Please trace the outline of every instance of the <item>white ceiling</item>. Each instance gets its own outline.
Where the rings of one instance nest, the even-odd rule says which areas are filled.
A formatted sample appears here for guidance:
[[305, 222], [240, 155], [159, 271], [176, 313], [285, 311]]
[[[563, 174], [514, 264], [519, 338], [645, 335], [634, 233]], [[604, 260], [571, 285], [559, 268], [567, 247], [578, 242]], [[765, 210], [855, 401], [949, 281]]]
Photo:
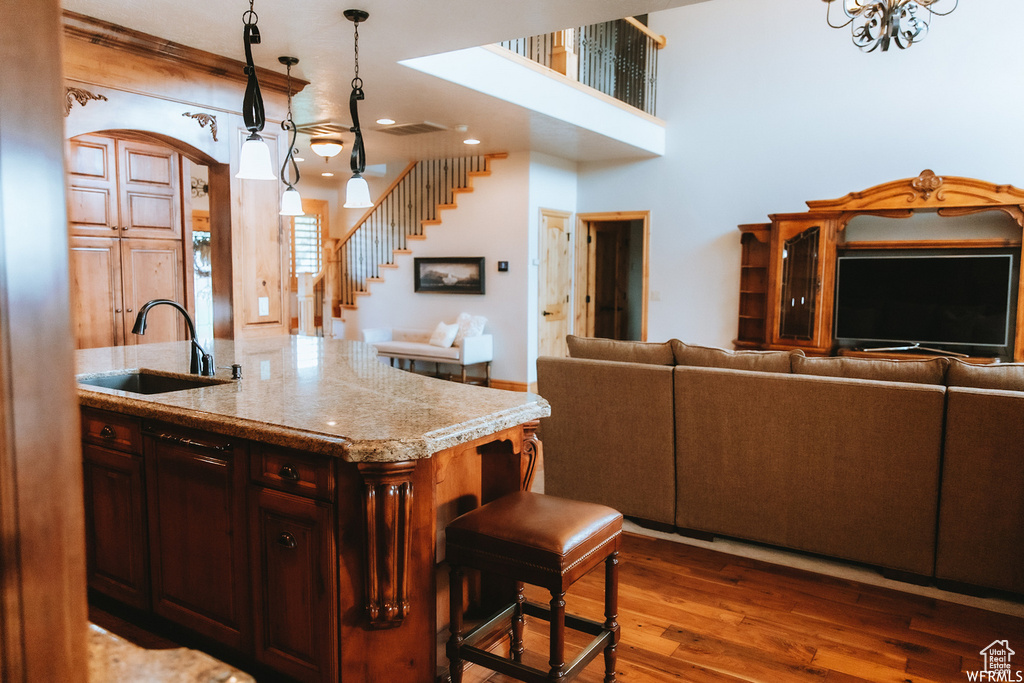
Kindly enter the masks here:
[[[401, 60], [692, 4], [706, 0], [414, 0], [276, 0], [254, 0], [262, 42], [252, 48], [256, 65], [284, 73], [278, 57], [286, 54], [300, 59], [292, 74], [311, 83], [295, 98], [294, 117], [297, 123], [328, 120], [349, 125], [348, 99], [353, 71], [353, 24], [342, 15], [351, 6], [367, 11], [370, 18], [359, 26], [359, 64], [366, 97], [358, 109], [366, 143], [368, 165], [470, 153], [538, 150], [573, 160], [613, 159], [645, 156], [630, 146], [398, 65]], [[66, 9], [238, 60], [244, 60], [242, 15], [250, 5], [244, 0], [62, 0]], [[376, 118], [389, 117], [401, 123], [429, 121], [450, 130], [402, 137], [377, 133]], [[464, 124], [483, 144], [471, 149], [460, 143], [465, 136], [453, 129]], [[332, 170], [344, 171], [348, 156], [345, 152], [331, 162]], [[325, 163], [315, 158], [319, 170]]]

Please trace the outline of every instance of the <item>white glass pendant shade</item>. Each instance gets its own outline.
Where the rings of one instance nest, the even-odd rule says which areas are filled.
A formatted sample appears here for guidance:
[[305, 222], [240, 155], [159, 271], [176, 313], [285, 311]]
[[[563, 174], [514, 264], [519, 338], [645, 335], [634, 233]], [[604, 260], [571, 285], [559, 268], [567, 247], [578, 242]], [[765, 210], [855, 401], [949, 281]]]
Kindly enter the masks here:
[[240, 179], [261, 180], [276, 180], [277, 178], [274, 172], [269, 147], [258, 134], [253, 133], [243, 143], [240, 150], [239, 169], [235, 177]]
[[285, 216], [295, 216], [304, 215], [300, 193], [292, 187], [288, 187], [282, 195], [281, 209], [279, 214]]
[[373, 206], [370, 196], [369, 188], [367, 182], [357, 173], [348, 181], [346, 191], [346, 201], [343, 208], [368, 208]]

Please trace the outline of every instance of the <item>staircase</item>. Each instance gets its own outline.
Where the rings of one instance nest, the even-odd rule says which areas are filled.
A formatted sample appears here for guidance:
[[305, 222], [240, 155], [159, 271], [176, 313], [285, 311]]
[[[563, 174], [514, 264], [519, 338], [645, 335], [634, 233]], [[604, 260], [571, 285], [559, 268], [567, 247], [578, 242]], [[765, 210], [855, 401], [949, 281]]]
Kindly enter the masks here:
[[386, 269], [397, 268], [396, 255], [411, 254], [409, 242], [425, 239], [424, 227], [442, 224], [441, 211], [457, 208], [457, 194], [473, 191], [473, 178], [490, 175], [491, 160], [507, 158], [507, 154], [485, 155], [421, 161], [410, 164], [374, 205], [337, 244], [328, 263], [336, 273], [332, 278], [334, 284], [331, 309], [336, 317], [342, 317], [342, 310], [357, 308], [358, 297], [369, 294], [369, 283], [382, 281]]

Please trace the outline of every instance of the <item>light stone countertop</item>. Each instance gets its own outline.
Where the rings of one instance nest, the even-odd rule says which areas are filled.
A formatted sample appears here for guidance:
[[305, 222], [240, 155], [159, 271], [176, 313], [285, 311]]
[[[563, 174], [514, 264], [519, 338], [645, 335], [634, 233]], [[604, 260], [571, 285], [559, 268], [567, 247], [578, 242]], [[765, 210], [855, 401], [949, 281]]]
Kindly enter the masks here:
[[144, 649], [94, 624], [90, 624], [88, 637], [89, 667], [88, 683], [225, 683], [256, 683], [254, 678], [202, 652], [186, 648], [160, 649]]
[[[360, 342], [311, 337], [281, 336], [239, 341], [217, 340], [213, 346], [218, 378], [228, 382], [195, 389], [148, 395], [78, 384], [79, 404], [247, 439], [337, 456], [352, 462], [395, 462], [429, 457], [435, 452], [549, 415], [549, 403], [535, 394], [491, 389], [426, 377], [392, 368], [378, 360], [374, 347]], [[75, 351], [77, 378], [142, 369], [166, 373], [188, 374], [190, 342], [168, 342]], [[229, 366], [236, 362], [242, 366], [242, 380], [232, 382]]]

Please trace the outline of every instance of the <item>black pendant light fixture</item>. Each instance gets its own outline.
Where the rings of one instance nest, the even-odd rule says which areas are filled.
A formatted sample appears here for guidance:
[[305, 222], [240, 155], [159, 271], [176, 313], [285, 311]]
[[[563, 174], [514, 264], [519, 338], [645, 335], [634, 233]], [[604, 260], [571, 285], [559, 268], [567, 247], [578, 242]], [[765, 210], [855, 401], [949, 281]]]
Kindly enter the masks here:
[[253, 0], [249, 0], [250, 8], [243, 15], [244, 32], [243, 36], [246, 60], [244, 71], [248, 78], [243, 101], [242, 111], [244, 123], [250, 134], [241, 146], [239, 158], [239, 170], [235, 177], [241, 179], [276, 180], [273, 169], [269, 147], [258, 133], [263, 130], [265, 123], [264, 105], [253, 61], [251, 46], [261, 42], [260, 34], [257, 26], [258, 17], [253, 8]]
[[[281, 179], [287, 186], [282, 196], [280, 215], [291, 216], [303, 215], [301, 196], [293, 186], [299, 182], [300, 176], [299, 168], [295, 159], [297, 130], [292, 115], [291, 104], [292, 100], [291, 79], [290, 75], [291, 67], [298, 63], [298, 58], [287, 56], [280, 56], [278, 61], [287, 66], [288, 108], [286, 118], [280, 125], [284, 131], [291, 134], [288, 150], [281, 169]], [[288, 168], [291, 164], [293, 180], [289, 180]]]
[[344, 11], [344, 16], [354, 23], [355, 31], [354, 46], [355, 62], [355, 74], [351, 84], [352, 90], [350, 96], [350, 111], [352, 122], [351, 132], [355, 134], [350, 163], [353, 174], [346, 187], [346, 197], [345, 208], [368, 208], [373, 206], [370, 196], [368, 184], [361, 175], [365, 170], [365, 151], [358, 117], [357, 102], [364, 99], [364, 94], [362, 88], [362, 80], [359, 76], [358, 25], [368, 18], [368, 13], [362, 10], [354, 9]]

